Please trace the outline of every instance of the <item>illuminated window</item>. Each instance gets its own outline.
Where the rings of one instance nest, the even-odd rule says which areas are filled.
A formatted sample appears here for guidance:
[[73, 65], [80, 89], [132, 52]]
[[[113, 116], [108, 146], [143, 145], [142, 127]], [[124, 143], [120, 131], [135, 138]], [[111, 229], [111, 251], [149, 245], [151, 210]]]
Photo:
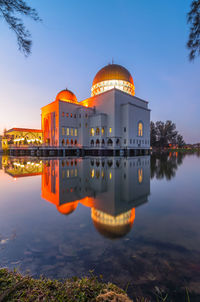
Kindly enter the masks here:
[[65, 115], [64, 111], [63, 113], [62, 111], [62, 117], [66, 116]]
[[143, 136], [143, 124], [144, 123], [140, 122], [138, 124], [138, 136]]
[[70, 116], [72, 119], [73, 116], [71, 112]]
[[105, 131], [105, 128], [103, 126], [101, 130], [102, 135], [104, 135]]
[[62, 127], [62, 133], [63, 137], [65, 134], [65, 129], [66, 128]]
[[71, 145], [73, 145], [73, 140], [71, 138]]
[[95, 130], [94, 132], [94, 128], [91, 128], [90, 135], [93, 136], [94, 136]]
[[74, 135], [77, 136], [77, 128], [75, 128], [74, 131]]
[[139, 183], [142, 183], [143, 177], [143, 171], [141, 167], [139, 170], [138, 168], [138, 179]]
[[98, 128], [96, 128], [96, 135], [99, 135], [100, 133], [100, 129]]
[[71, 136], [73, 136], [73, 128], [71, 128]]
[[77, 174], [77, 169], [75, 169], [75, 175], [74, 175], [76, 178]]
[[112, 133], [112, 128], [109, 128], [109, 133]]
[[94, 178], [95, 173], [93, 172], [95, 172], [94, 169], [91, 171], [91, 178]]
[[66, 117], [69, 117], [69, 113], [66, 113]]
[[69, 128], [66, 128], [66, 135], [69, 136]]
[[110, 171], [109, 176], [109, 178], [112, 179], [112, 173]]

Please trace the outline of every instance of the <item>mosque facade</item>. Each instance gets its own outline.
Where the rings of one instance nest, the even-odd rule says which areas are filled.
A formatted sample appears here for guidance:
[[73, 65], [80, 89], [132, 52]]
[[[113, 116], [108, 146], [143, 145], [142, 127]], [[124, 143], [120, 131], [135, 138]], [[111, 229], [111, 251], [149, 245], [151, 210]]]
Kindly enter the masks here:
[[133, 79], [129, 71], [121, 65], [113, 64], [109, 64], [98, 71], [93, 81], [91, 91], [91, 97], [82, 101], [78, 101], [74, 93], [67, 89], [58, 93], [54, 101], [41, 108], [41, 122], [43, 137], [43, 143], [47, 146], [74, 149], [80, 148], [85, 149], [104, 149], [121, 150], [128, 149], [149, 151], [150, 147], [150, 110], [148, 107], [148, 102], [135, 96], [135, 88]]

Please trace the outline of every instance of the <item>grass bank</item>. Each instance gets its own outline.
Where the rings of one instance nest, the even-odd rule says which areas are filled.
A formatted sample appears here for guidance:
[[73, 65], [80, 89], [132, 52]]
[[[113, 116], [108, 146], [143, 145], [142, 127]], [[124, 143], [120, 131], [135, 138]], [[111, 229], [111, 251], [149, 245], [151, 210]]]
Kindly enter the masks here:
[[11, 272], [6, 269], [0, 269], [0, 302], [11, 302], [18, 301], [22, 302], [45, 301], [61, 301], [78, 302], [95, 301], [100, 302], [104, 301], [129, 302], [131, 301], [123, 290], [111, 283], [104, 283], [99, 280], [95, 276], [85, 277], [80, 279], [78, 278], [74, 278], [61, 282], [44, 278], [34, 279], [28, 276], [23, 276], [17, 272]]

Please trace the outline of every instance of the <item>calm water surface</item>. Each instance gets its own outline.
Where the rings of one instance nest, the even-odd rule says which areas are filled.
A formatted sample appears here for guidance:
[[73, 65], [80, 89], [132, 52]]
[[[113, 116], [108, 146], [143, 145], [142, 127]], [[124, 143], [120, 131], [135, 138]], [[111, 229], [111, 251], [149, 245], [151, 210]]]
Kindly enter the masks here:
[[124, 288], [128, 285], [128, 294], [133, 297], [142, 293], [148, 296], [158, 287], [166, 292], [170, 291], [173, 296], [174, 301], [183, 301], [182, 294], [186, 286], [191, 293], [191, 301], [200, 301], [200, 157], [196, 155], [183, 155], [174, 153], [166, 155], [123, 158], [73, 158], [40, 160], [32, 158], [15, 158], [3, 156], [0, 160], [0, 262], [2, 267], [17, 268], [24, 273], [28, 271], [34, 276], [44, 275], [48, 277], [60, 279], [73, 276], [80, 276], [88, 274], [89, 270], [94, 270], [95, 274], [102, 274], [105, 281], [111, 281]]

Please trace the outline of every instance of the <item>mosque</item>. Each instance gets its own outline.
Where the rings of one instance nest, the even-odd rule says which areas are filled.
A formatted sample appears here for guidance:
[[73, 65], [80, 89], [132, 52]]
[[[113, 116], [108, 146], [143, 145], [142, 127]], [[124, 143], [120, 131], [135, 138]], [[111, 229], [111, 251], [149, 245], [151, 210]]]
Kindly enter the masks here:
[[93, 80], [91, 91], [91, 97], [82, 101], [78, 101], [74, 93], [67, 89], [59, 92], [56, 97], [55, 101], [41, 108], [41, 121], [43, 136], [43, 143], [49, 146], [54, 146], [68, 148], [99, 149], [110, 149], [115, 150], [126, 149], [143, 150], [145, 152], [150, 149], [150, 111], [148, 108], [148, 102], [135, 96], [135, 88], [133, 79], [129, 71], [121, 65], [113, 64], [109, 64], [98, 71]]
[[9, 149], [9, 144], [13, 147], [20, 145], [21, 149], [24, 145], [35, 146], [43, 146], [56, 149], [61, 148], [65, 151], [87, 150], [100, 151], [102, 150], [101, 154], [108, 155], [105, 151], [111, 150], [115, 156], [128, 151], [129, 156], [133, 150], [133, 155], [140, 154], [147, 154], [150, 148], [150, 111], [148, 107], [148, 102], [135, 96], [135, 88], [133, 79], [129, 71], [121, 65], [115, 64], [109, 64], [97, 72], [92, 83], [91, 93], [91, 97], [82, 101], [78, 101], [74, 93], [67, 89], [60, 91], [57, 95], [54, 101], [41, 108], [41, 129], [13, 128], [7, 131], [2, 141], [2, 145], [3, 149]]

